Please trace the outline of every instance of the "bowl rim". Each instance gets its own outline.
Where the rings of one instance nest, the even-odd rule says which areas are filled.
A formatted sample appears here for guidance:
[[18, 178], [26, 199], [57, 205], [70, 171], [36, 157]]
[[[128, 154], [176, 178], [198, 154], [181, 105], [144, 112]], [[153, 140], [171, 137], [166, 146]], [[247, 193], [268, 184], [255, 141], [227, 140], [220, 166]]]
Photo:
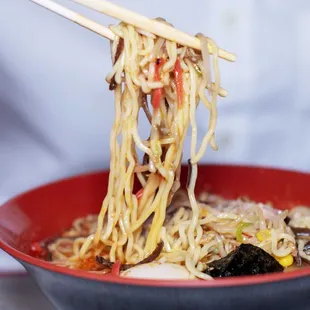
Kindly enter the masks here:
[[[33, 257], [17, 250], [2, 240], [0, 235], [0, 248], [22, 264], [25, 263], [44, 270], [68, 276], [79, 278], [86, 280], [93, 280], [99, 282], [114, 284], [155, 287], [168, 287], [172, 288], [176, 287], [191, 288], [209, 288], [232, 287], [272, 283], [297, 279], [310, 276], [310, 267], [283, 273], [274, 273], [262, 275], [224, 278], [209, 281], [197, 280], [158, 280], [146, 279], [128, 278], [117, 276], [110, 274], [103, 274], [92, 273], [87, 271], [70, 269], [65, 267], [58, 266], [42, 260]], [[22, 193], [8, 200], [2, 206], [8, 205], [16, 199], [24, 195], [29, 194], [40, 189], [54, 185], [61, 182], [65, 182], [79, 178], [91, 177], [93, 175], [110, 172], [105, 169], [71, 176], [66, 178], [62, 178], [33, 188]], [[280, 172], [290, 172], [310, 176], [310, 173], [302, 171], [265, 166], [255, 165], [225, 164], [203, 164], [202, 166], [207, 166], [227, 168], [233, 167], [243, 169], [245, 168], [271, 170]], [[0, 207], [0, 215], [1, 213], [1, 205]]]

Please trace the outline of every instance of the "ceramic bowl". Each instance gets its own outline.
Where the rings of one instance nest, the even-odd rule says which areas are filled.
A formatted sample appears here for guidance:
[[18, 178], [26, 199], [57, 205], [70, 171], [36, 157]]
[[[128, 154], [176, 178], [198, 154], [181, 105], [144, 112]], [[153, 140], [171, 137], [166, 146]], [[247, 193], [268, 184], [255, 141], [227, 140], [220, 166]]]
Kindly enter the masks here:
[[[44, 293], [57, 309], [65, 310], [144, 309], [152, 310], [165, 309], [173, 310], [228, 309], [295, 309], [310, 309], [310, 267], [290, 272], [250, 277], [230, 278], [209, 281], [162, 281], [122, 278], [111, 275], [101, 275], [59, 267], [29, 256], [31, 243], [55, 235], [71, 226], [73, 220], [78, 217], [98, 213], [105, 195], [108, 182], [108, 172], [98, 172], [74, 177], [43, 186], [23, 194], [11, 200], [0, 207], [0, 247], [21, 263], [27, 270]], [[285, 209], [299, 204], [310, 205], [310, 194], [308, 190], [310, 182], [310, 174], [259, 167], [248, 167], [225, 165], [199, 166], [199, 177], [196, 188], [197, 193], [208, 190], [228, 198], [236, 198], [242, 195], [261, 202], [272, 202], [276, 208]], [[186, 179], [186, 167], [183, 172]]]

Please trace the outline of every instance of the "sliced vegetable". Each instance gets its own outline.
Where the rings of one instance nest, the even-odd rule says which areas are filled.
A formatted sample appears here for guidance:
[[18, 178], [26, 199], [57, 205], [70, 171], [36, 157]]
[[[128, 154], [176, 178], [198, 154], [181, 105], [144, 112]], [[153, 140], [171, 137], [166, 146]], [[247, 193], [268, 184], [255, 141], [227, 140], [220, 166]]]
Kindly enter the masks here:
[[116, 276], [119, 276], [120, 274], [120, 272], [121, 264], [119, 260], [117, 260], [113, 265], [111, 271], [112, 274]]
[[306, 255], [310, 255], [310, 241], [308, 241], [305, 245], [303, 249], [303, 251]]
[[247, 227], [251, 226], [252, 224], [250, 223], [242, 222], [237, 225], [236, 234], [236, 240], [239, 242], [243, 242], [243, 238], [242, 234], [244, 229]]
[[310, 240], [310, 229], [306, 228], [291, 227], [291, 228], [294, 233], [296, 237], [302, 238], [308, 240]]
[[160, 254], [164, 246], [164, 245], [163, 241], [160, 241], [154, 251], [147, 257], [141, 261], [136, 264], [122, 264], [118, 261], [114, 263], [107, 260], [104, 257], [100, 256], [96, 256], [96, 261], [100, 264], [111, 269], [111, 272], [114, 273], [118, 271], [117, 275], [119, 275], [120, 270], [121, 272], [139, 265], [147, 264], [153, 262]]
[[182, 107], [183, 99], [183, 72], [179, 58], [178, 57], [175, 64], [174, 73], [175, 81], [177, 93], [178, 101], [178, 106], [181, 107]]
[[112, 268], [114, 264], [114, 263], [109, 261], [102, 256], [96, 256], [96, 259], [97, 263], [98, 263], [102, 265], [111, 269], [112, 269]]
[[298, 244], [296, 240], [295, 246], [297, 250], [296, 252], [297, 252], [296, 256], [294, 257], [297, 267], [301, 267], [302, 265], [302, 258], [299, 251], [298, 246]]
[[157, 88], [159, 89], [154, 89], [153, 94], [152, 100], [152, 104], [154, 109], [158, 109], [160, 106], [160, 102], [162, 95], [162, 88]]
[[[163, 93], [163, 89], [162, 88], [158, 88], [153, 90], [152, 103], [154, 109], [158, 109], [160, 106], [160, 101], [162, 97]], [[156, 61], [155, 66], [155, 71], [154, 78], [156, 82], [160, 81], [160, 68], [164, 63], [164, 59], [160, 58], [159, 57]]]
[[136, 266], [139, 265], [147, 264], [153, 262], [160, 254], [164, 246], [164, 244], [162, 240], [157, 244], [157, 245], [154, 251], [147, 257], [138, 263], [136, 264], [131, 264], [123, 265], [121, 266], [121, 270], [126, 270], [128, 269]]

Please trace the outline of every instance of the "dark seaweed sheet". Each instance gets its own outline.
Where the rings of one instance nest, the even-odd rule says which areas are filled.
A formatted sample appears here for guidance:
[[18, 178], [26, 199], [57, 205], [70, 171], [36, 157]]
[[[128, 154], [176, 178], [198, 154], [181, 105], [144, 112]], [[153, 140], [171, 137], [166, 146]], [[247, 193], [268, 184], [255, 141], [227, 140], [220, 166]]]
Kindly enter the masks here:
[[284, 269], [278, 262], [275, 258], [260, 248], [249, 244], [241, 244], [237, 249], [233, 251], [225, 257], [218, 260], [210, 263], [205, 271], [208, 274], [213, 277], [226, 277], [239, 276], [254, 275], [270, 273], [278, 272], [282, 272]]

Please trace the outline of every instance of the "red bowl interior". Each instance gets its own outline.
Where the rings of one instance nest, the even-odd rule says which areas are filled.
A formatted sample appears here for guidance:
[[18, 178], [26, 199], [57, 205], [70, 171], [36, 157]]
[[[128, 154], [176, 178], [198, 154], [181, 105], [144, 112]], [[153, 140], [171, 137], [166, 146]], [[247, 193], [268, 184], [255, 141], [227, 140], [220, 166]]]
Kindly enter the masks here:
[[[219, 286], [251, 284], [292, 279], [296, 277], [310, 275], [310, 268], [306, 268], [287, 273], [272, 274], [252, 277], [230, 278], [211, 281], [159, 281], [121, 278], [110, 275], [99, 275], [82, 271], [78, 271], [56, 266], [34, 258], [28, 255], [31, 243], [56, 235], [71, 226], [73, 220], [78, 217], [98, 213], [108, 185], [108, 172], [98, 172], [74, 177], [37, 188], [21, 195], [9, 201], [0, 208], [0, 247], [17, 259], [52, 271], [95, 280], [131, 284], [161, 286]], [[272, 202], [276, 208], [285, 209], [301, 204], [310, 206], [310, 195], [306, 188], [310, 182], [310, 174], [259, 167], [248, 167], [225, 165], [208, 165], [199, 167], [199, 177], [197, 181], [196, 193], [207, 190], [228, 198], [236, 198], [240, 196], [248, 196], [254, 200], [262, 202]], [[187, 173], [187, 168], [183, 167], [182, 182], [184, 183]]]

